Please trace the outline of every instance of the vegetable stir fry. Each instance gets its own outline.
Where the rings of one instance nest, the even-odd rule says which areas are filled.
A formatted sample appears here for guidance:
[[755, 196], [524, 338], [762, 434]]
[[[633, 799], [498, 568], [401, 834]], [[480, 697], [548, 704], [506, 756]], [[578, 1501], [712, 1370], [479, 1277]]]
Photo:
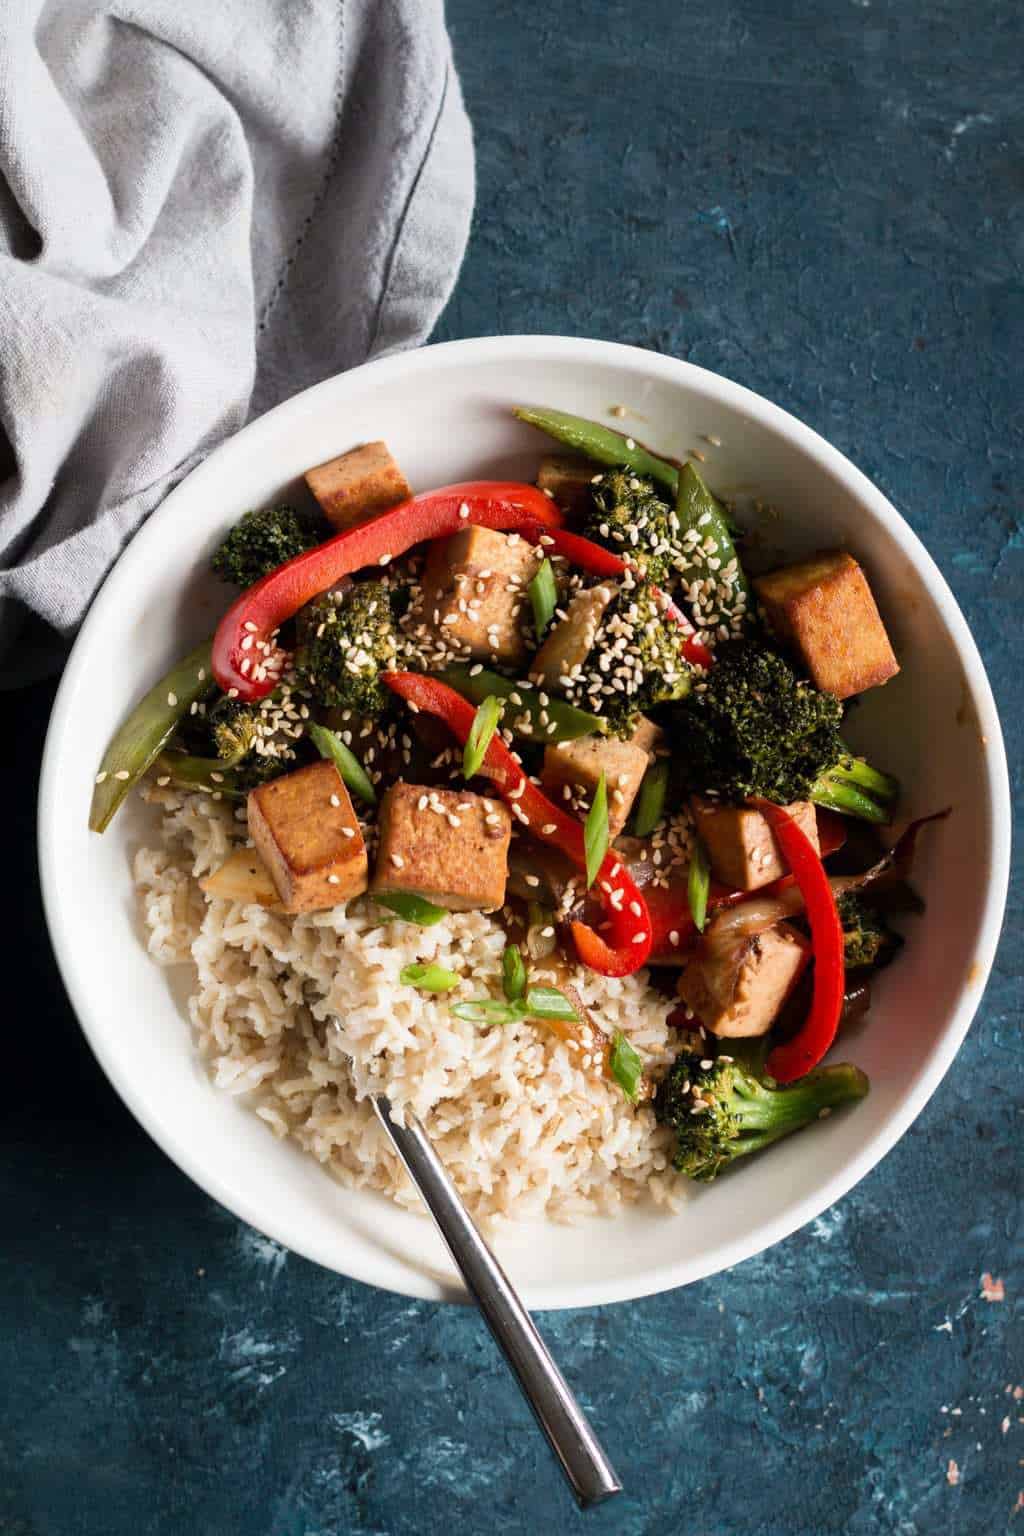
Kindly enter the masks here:
[[[518, 407], [515, 415], [559, 445], [539, 466], [536, 483], [473, 481], [415, 494], [383, 442], [353, 449], [306, 474], [312, 508], [277, 506], [246, 512], [212, 557], [213, 573], [238, 589], [213, 638], [172, 668], [126, 719], [96, 772], [90, 826], [102, 833], [133, 785], [236, 801], [250, 841], [203, 883], [206, 892], [304, 914], [367, 897], [385, 921], [430, 927], [457, 911], [497, 913], [508, 935], [495, 995], [451, 998], [461, 978], [435, 963], [406, 964], [400, 980], [482, 1030], [523, 1022], [555, 1033], [622, 1093], [623, 1111], [655, 1112], [676, 1137], [676, 1167], [699, 1181], [867, 1091], [867, 1079], [851, 1065], [821, 1065], [845, 1019], [867, 1011], [872, 973], [894, 958], [902, 941], [885, 914], [906, 881], [916, 828], [880, 861], [865, 845], [894, 819], [901, 790], [894, 776], [852, 753], [843, 734], [847, 701], [897, 675], [898, 664], [863, 570], [846, 550], [759, 572], [727, 507], [697, 472], [606, 426], [552, 410]], [[622, 1030], [606, 1033], [572, 988], [539, 983], [532, 966], [539, 958], [617, 978], [650, 966], [679, 1041], [674, 1065], [651, 1068]]]

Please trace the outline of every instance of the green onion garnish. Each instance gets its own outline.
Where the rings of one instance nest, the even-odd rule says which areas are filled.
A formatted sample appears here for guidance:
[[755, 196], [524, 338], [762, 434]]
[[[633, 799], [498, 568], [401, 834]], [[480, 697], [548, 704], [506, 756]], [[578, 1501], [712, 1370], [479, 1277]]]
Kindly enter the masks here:
[[578, 1013], [566, 996], [558, 989], [548, 986], [531, 986], [526, 994], [524, 1005], [527, 1016], [538, 1019], [572, 1022], [578, 1021]]
[[549, 559], [545, 558], [528, 587], [528, 591], [533, 611], [535, 631], [538, 641], [543, 637], [554, 615], [558, 600], [558, 591], [553, 569]]
[[584, 826], [584, 841], [587, 888], [592, 886], [602, 865], [609, 846], [609, 834], [606, 775], [602, 771]]
[[493, 696], [489, 696], [478, 707], [464, 747], [463, 762], [463, 775], [468, 780], [475, 776], [482, 766], [489, 746], [498, 724], [503, 708], [503, 701]]
[[460, 979], [456, 973], [435, 963], [412, 963], [404, 967], [399, 974], [402, 983], [428, 992], [441, 993], [449, 991], [458, 986]]
[[525, 965], [519, 948], [514, 945], [507, 945], [502, 956], [502, 979], [505, 996], [509, 1001], [515, 1001], [523, 997], [527, 987], [527, 975]]
[[309, 727], [309, 733], [321, 756], [334, 762], [343, 781], [360, 799], [371, 805], [376, 804], [376, 794], [372, 783], [361, 763], [335, 732], [319, 724], [313, 723]]
[[521, 1020], [525, 1017], [525, 1011], [521, 1003], [488, 998], [480, 998], [450, 1005], [451, 1013], [462, 1020], [473, 1023], [501, 1025]]
[[432, 926], [448, 915], [448, 911], [413, 893], [395, 892], [384, 894], [375, 894], [374, 900], [404, 920], [425, 927]]
[[638, 837], [647, 837], [663, 817], [669, 774], [669, 761], [661, 757], [648, 768], [641, 785], [633, 821], [633, 834]]
[[621, 1031], [617, 1030], [613, 1034], [610, 1062], [611, 1071], [629, 1102], [637, 1102], [643, 1066], [642, 1059]]
[[690, 911], [696, 928], [702, 932], [705, 924], [710, 883], [710, 866], [707, 852], [703, 843], [699, 838], [695, 838], [692, 851], [688, 879], [688, 899]]

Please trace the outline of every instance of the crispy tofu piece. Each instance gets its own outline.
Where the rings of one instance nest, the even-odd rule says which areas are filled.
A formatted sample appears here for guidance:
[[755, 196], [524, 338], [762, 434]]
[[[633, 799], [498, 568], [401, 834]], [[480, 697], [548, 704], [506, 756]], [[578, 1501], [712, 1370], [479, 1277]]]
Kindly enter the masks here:
[[547, 794], [559, 804], [566, 803], [565, 787], [569, 787], [572, 802], [590, 805], [602, 772], [606, 775], [609, 833], [612, 840], [621, 832], [626, 822], [648, 765], [648, 753], [624, 739], [593, 734], [575, 740], [546, 746], [541, 776], [542, 785]]
[[809, 942], [788, 923], [782, 922], [751, 940], [749, 951], [741, 966], [732, 999], [726, 1005], [710, 990], [699, 954], [690, 959], [678, 979], [677, 992], [686, 1005], [707, 1030], [722, 1038], [744, 1038], [762, 1035], [768, 1031], [800, 976], [809, 957]]
[[288, 773], [256, 788], [248, 795], [248, 825], [256, 850], [270, 871], [285, 910], [294, 913], [330, 908], [367, 890], [369, 859], [349, 794], [333, 763], [324, 760]]
[[253, 903], [268, 907], [278, 906], [280, 902], [278, 890], [266, 864], [254, 848], [236, 848], [218, 869], [198, 882], [201, 888], [209, 896], [248, 904]]
[[536, 485], [543, 491], [549, 494], [557, 505], [568, 511], [581, 512], [590, 505], [592, 480], [597, 468], [592, 462], [584, 458], [568, 455], [548, 455], [542, 461], [537, 474]]
[[495, 910], [504, 903], [512, 818], [502, 802], [465, 791], [455, 791], [399, 782], [391, 786], [380, 803], [377, 862], [371, 887], [372, 893], [403, 892], [416, 894], [453, 911]]
[[659, 745], [663, 739], [663, 733], [660, 727], [643, 715], [639, 715], [633, 731], [628, 740], [633, 745], [646, 753], [649, 761], [653, 758]]
[[331, 525], [339, 532], [359, 522], [369, 520], [409, 497], [411, 490], [404, 476], [383, 441], [376, 441], [349, 451], [307, 471], [303, 477]]
[[857, 561], [844, 551], [833, 551], [799, 564], [784, 567], [755, 580], [754, 586], [774, 631], [797, 651], [816, 687], [843, 699], [886, 682], [900, 670], [865, 575]]
[[[775, 836], [768, 822], [761, 813], [748, 807], [724, 805], [706, 797], [694, 796], [691, 800], [691, 807], [699, 834], [707, 849], [714, 877], [731, 888], [747, 891], [756, 890], [788, 873], [788, 865], [781, 855]], [[784, 807], [816, 848], [820, 852], [815, 808], [811, 802], [799, 801]]]
[[455, 647], [468, 649], [471, 655], [516, 667], [526, 658], [528, 648], [519, 619], [524, 602], [528, 604], [527, 589], [540, 564], [538, 553], [521, 537], [474, 526], [432, 546], [422, 578], [424, 618], [428, 625]]
[[567, 607], [565, 618], [552, 625], [532, 662], [530, 677], [543, 686], [554, 689], [564, 686], [561, 679], [571, 677], [576, 667], [582, 667], [594, 645], [604, 614], [616, 595], [616, 588], [610, 583], [603, 583], [577, 593]]

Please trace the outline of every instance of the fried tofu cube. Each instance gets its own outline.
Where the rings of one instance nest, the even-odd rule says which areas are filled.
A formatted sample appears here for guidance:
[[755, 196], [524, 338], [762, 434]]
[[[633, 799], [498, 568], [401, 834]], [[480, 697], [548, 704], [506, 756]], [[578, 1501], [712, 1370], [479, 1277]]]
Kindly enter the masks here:
[[663, 733], [660, 727], [641, 713], [637, 718], [636, 724], [628, 740], [633, 745], [646, 753], [649, 761], [653, 759], [659, 746], [663, 739]]
[[565, 617], [552, 625], [533, 660], [530, 677], [542, 686], [554, 689], [564, 687], [577, 668], [582, 668], [594, 645], [604, 614], [616, 595], [616, 588], [608, 582], [577, 592], [565, 611]]
[[784, 567], [755, 580], [754, 586], [774, 631], [796, 650], [816, 687], [843, 699], [886, 682], [900, 670], [864, 572], [856, 560], [844, 551], [833, 551], [799, 564]]
[[[752, 808], [720, 804], [712, 799], [694, 795], [691, 805], [698, 833], [707, 849], [714, 877], [731, 888], [747, 891], [756, 890], [788, 873], [788, 865], [782, 856], [773, 831], [763, 815]], [[820, 852], [815, 808], [811, 802], [799, 801], [784, 807], [816, 848]]]
[[307, 471], [304, 477], [307, 485], [335, 530], [342, 531], [359, 522], [369, 520], [405, 500], [412, 494], [408, 483], [383, 441], [376, 441], [349, 451]]
[[528, 602], [527, 588], [541, 563], [537, 551], [521, 537], [474, 526], [432, 545], [422, 577], [422, 600], [425, 622], [452, 647], [468, 651], [471, 656], [489, 659], [510, 666], [520, 665], [529, 651], [520, 620], [523, 605]]
[[592, 482], [596, 467], [590, 460], [570, 455], [549, 455], [542, 460], [536, 479], [537, 487], [547, 493], [558, 506], [570, 512], [581, 512], [590, 506], [592, 497]]
[[611, 841], [623, 830], [648, 765], [648, 752], [628, 741], [596, 734], [581, 737], [575, 740], [546, 746], [541, 776], [542, 785], [546, 793], [559, 804], [569, 803], [578, 809], [591, 804], [602, 773], [606, 775], [609, 833]]
[[502, 801], [471, 793], [398, 782], [390, 787], [380, 803], [377, 861], [371, 887], [373, 895], [398, 892], [415, 894], [453, 911], [500, 909], [505, 897], [512, 818]]
[[766, 1034], [797, 982], [809, 958], [810, 943], [788, 923], [782, 922], [753, 938], [741, 965], [731, 1000], [726, 1004], [709, 988], [702, 959], [697, 954], [687, 963], [677, 982], [678, 994], [697, 1020], [711, 1033], [724, 1038], [746, 1038]]
[[248, 795], [248, 826], [254, 845], [270, 872], [286, 912], [296, 913], [330, 908], [367, 890], [368, 858], [362, 835], [347, 789], [333, 763], [324, 760], [288, 773], [256, 788]]

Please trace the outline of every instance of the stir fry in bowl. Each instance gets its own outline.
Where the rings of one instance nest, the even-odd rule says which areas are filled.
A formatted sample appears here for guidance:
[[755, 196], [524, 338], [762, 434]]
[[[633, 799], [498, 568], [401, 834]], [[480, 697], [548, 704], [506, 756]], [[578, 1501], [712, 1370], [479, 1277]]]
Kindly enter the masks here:
[[125, 721], [97, 771], [90, 824], [101, 833], [134, 786], [161, 809], [162, 846], [141, 851], [135, 867], [154, 956], [196, 965], [192, 1018], [221, 1085], [253, 1096], [258, 1113], [346, 1180], [412, 1198], [364, 1102], [374, 1088], [423, 1116], [478, 1214], [571, 1216], [650, 1192], [669, 1205], [679, 1175], [699, 1180], [868, 1092], [863, 1072], [827, 1058], [841, 1029], [868, 1012], [872, 976], [903, 943], [890, 918], [915, 903], [908, 879], [919, 822], [893, 842], [900, 785], [847, 746], [843, 719], [850, 700], [894, 678], [899, 667], [862, 566], [846, 549], [758, 573], [730, 514], [693, 465], [659, 457], [630, 437], [555, 410], [516, 412], [557, 442], [532, 483], [473, 481], [415, 494], [383, 442], [362, 445], [306, 472], [309, 504], [247, 511], [214, 554], [213, 572], [236, 590], [214, 635], [162, 678]]

